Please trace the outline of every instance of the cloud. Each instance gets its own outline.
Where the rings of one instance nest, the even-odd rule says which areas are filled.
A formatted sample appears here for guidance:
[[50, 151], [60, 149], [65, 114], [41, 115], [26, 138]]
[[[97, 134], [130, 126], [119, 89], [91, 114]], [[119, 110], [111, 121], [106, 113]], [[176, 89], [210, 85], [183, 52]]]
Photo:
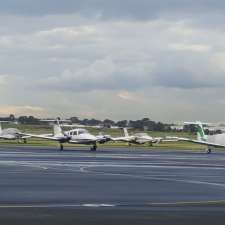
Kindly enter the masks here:
[[10, 76], [6, 74], [0, 74], [0, 86], [6, 85]]
[[24, 115], [28, 115], [41, 116], [46, 115], [45, 112], [45, 110], [43, 108], [35, 106], [1, 106], [0, 109], [0, 114], [3, 116], [10, 115], [8, 114]]
[[117, 92], [119, 93], [117, 94], [120, 99], [127, 101], [137, 101], [140, 99], [132, 93], [131, 93], [127, 91], [119, 91], [121, 92]]
[[[105, 22], [87, 26], [59, 27], [32, 32], [28, 34], [4, 35], [0, 38], [0, 45], [5, 52], [10, 53], [7, 57], [11, 59], [11, 54], [16, 58], [18, 58], [18, 62], [14, 62], [13, 69], [17, 72], [24, 68], [23, 74], [17, 76], [16, 83], [20, 82], [26, 89], [33, 88], [49, 91], [71, 92], [84, 92], [98, 90], [123, 90], [132, 91], [160, 86], [175, 88], [183, 88], [222, 87], [224, 84], [224, 79], [220, 71], [216, 69], [214, 57], [219, 58], [219, 54], [215, 53], [215, 48], [211, 41], [204, 40], [206, 33], [182, 22], [175, 23], [168, 21], [161, 20], [152, 22]], [[2, 64], [2, 68], [7, 67], [7, 64]], [[185, 42], [181, 41], [186, 38]], [[23, 57], [21, 61], [21, 53]]]
[[57, 0], [46, 0], [41, 3], [36, 1], [24, 0], [10, 0], [6, 1], [0, 0], [1, 7], [0, 8], [0, 12], [6, 14], [10, 14], [32, 16], [37, 16], [53, 14], [72, 14], [76, 13], [89, 18], [100, 18], [104, 19], [106, 18], [121, 19], [125, 18], [146, 19], [157, 18], [165, 14], [170, 14], [178, 16], [187, 16], [191, 14], [218, 13], [216, 14], [223, 13], [225, 7], [225, 3], [221, 1], [214, 2], [210, 0], [166, 0], [162, 2], [155, 0], [122, 0], [124, 1], [116, 0], [112, 1], [98, 0], [67, 0], [63, 1]]
[[169, 49], [177, 51], [185, 51], [198, 52], [202, 53], [201, 52], [205, 53], [203, 52], [209, 52], [211, 48], [210, 46], [201, 44], [182, 44], [174, 43], [176, 44], [171, 44], [169, 47]]
[[149, 74], [151, 71], [151, 64], [137, 62], [132, 65], [130, 64], [127, 65], [120, 62], [116, 62], [110, 58], [104, 58], [106, 59], [97, 60], [93, 63], [82, 67], [76, 71], [66, 70], [59, 76], [51, 76], [40, 80], [38, 84], [35, 84], [39, 87], [45, 88], [62, 91], [71, 91], [78, 92], [98, 90], [117, 90], [125, 88], [130, 89], [138, 89], [147, 85], [144, 83], [150, 79]]
[[[47, 0], [42, 2], [25, 0], [0, 1], [0, 75], [0, 94], [5, 97], [0, 99], [0, 113], [10, 111], [17, 113], [48, 114], [53, 116], [64, 115], [72, 116], [77, 114], [81, 116], [110, 117], [118, 119], [135, 118], [143, 116], [149, 116], [159, 120], [186, 119], [194, 119], [200, 112], [210, 118], [215, 115], [219, 118], [223, 118], [223, 108], [221, 103], [225, 96], [224, 59], [225, 43], [224, 38], [225, 32], [223, 23], [225, 5], [222, 1], [198, 0], [167, 0], [163, 1], [149, 0], [113, 0], [74, 0]], [[45, 111], [32, 110], [24, 106], [37, 106]], [[201, 104], [207, 99], [207, 105], [214, 106], [209, 109]]]

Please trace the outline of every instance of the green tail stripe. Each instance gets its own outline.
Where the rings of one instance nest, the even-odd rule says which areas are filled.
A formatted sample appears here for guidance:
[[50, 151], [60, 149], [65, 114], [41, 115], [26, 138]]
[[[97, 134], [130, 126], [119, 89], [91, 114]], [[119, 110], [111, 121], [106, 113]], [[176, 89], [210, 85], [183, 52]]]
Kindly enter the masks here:
[[200, 136], [202, 137], [206, 136], [205, 135], [204, 131], [202, 127], [198, 125], [197, 128], [199, 134], [200, 132]]

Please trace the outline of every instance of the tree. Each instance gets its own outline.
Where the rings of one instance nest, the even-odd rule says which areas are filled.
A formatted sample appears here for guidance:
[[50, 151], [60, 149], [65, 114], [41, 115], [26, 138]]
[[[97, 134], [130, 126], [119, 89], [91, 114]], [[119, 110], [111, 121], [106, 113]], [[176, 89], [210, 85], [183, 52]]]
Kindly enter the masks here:
[[15, 121], [15, 116], [12, 114], [10, 114], [9, 119], [11, 121]]
[[128, 121], [126, 120], [121, 120], [123, 121], [118, 121], [115, 125], [119, 127], [126, 127], [128, 125]]

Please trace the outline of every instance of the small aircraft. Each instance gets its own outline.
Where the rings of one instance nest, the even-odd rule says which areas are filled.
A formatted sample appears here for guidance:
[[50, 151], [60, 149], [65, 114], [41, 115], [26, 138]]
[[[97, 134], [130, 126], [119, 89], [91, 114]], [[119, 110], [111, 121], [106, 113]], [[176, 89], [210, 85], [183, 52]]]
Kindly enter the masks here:
[[89, 149], [92, 151], [96, 151], [97, 149], [97, 143], [101, 143], [101, 144], [106, 142], [107, 141], [108, 141], [105, 136], [101, 135], [97, 136], [95, 136], [89, 133], [86, 129], [80, 128], [75, 128], [77, 129], [68, 130], [70, 131], [65, 131], [64, 134], [65, 135], [69, 137], [68, 143], [75, 144], [81, 144], [94, 145]]
[[124, 134], [124, 136], [120, 137], [111, 138], [112, 141], [117, 141], [128, 142], [130, 144], [142, 144], [149, 143], [151, 146], [154, 143], [158, 143], [164, 138], [158, 137], [155, 138], [150, 136], [146, 133], [136, 133], [133, 135], [129, 135], [128, 130], [127, 128], [123, 128]]
[[26, 135], [22, 135], [18, 134], [21, 132], [19, 130], [15, 128], [11, 128], [3, 129], [2, 127], [2, 123], [8, 123], [11, 121], [0, 121], [0, 139], [9, 140], [18, 140], [19, 143], [22, 140], [25, 142], [23, 143], [27, 143], [27, 138], [29, 138], [31, 137]]
[[211, 147], [220, 148], [225, 148], [225, 133], [219, 134], [210, 135], [206, 135], [204, 130], [203, 125], [207, 125], [207, 123], [203, 123], [199, 121], [195, 121], [197, 122], [186, 122], [183, 124], [190, 125], [195, 125], [197, 129], [197, 139], [183, 138], [177, 137], [175, 138], [179, 141], [185, 141], [208, 146], [207, 147], [207, 153], [210, 154], [212, 150]]
[[70, 125], [60, 125], [60, 122], [63, 122], [63, 120], [55, 119], [57, 120], [46, 120], [44, 121], [50, 122], [54, 122], [53, 129], [53, 134], [41, 134], [43, 135], [22, 133], [19, 134], [27, 135], [31, 137], [32, 137], [56, 141], [60, 144], [60, 150], [62, 151], [64, 146], [62, 145], [65, 143], [76, 144], [80, 144], [91, 145], [93, 146], [89, 149], [92, 151], [96, 151], [97, 149], [97, 143], [103, 143], [106, 139], [106, 137], [102, 136], [95, 136], [89, 133], [86, 129], [82, 128], [78, 128], [70, 130], [63, 132], [62, 130], [62, 126], [72, 126]]

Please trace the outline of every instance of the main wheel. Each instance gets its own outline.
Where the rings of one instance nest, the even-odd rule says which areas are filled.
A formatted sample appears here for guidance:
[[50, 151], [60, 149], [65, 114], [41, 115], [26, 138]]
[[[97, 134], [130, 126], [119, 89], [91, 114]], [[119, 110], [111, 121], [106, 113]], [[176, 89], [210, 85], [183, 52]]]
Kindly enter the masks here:
[[92, 146], [90, 150], [92, 151], [96, 151], [97, 150], [97, 146], [95, 144], [93, 147]]
[[60, 143], [60, 151], [63, 151], [63, 144]]
[[212, 151], [209, 147], [207, 150], [207, 154], [211, 154]]

